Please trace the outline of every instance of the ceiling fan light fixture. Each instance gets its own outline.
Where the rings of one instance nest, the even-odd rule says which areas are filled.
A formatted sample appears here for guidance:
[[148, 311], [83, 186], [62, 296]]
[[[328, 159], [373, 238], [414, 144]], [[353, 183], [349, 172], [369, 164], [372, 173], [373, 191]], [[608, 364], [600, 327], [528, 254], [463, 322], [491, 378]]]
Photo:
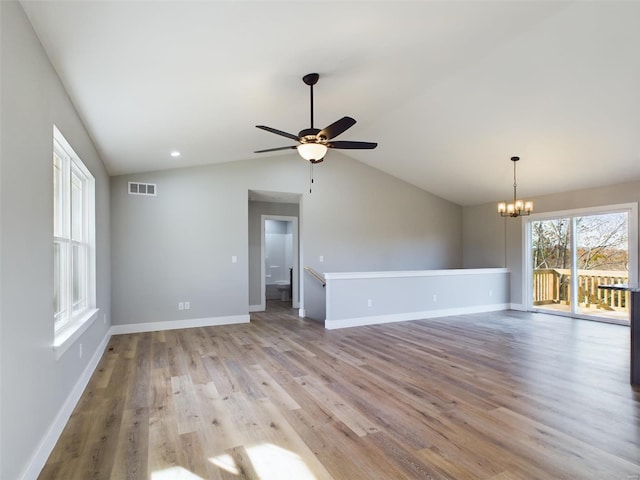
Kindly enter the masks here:
[[302, 158], [308, 161], [318, 161], [323, 159], [326, 154], [328, 149], [326, 145], [318, 143], [302, 143], [297, 146], [298, 152]]

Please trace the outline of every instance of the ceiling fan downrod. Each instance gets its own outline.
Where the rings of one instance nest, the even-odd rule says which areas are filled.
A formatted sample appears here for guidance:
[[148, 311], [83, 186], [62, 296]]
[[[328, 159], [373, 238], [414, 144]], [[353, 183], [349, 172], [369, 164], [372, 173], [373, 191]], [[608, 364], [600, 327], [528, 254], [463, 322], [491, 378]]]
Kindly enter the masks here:
[[313, 87], [318, 81], [319, 77], [319, 73], [312, 73], [304, 75], [303, 79], [304, 83], [310, 86], [310, 128], [313, 129], [314, 127], [314, 108], [313, 91]]

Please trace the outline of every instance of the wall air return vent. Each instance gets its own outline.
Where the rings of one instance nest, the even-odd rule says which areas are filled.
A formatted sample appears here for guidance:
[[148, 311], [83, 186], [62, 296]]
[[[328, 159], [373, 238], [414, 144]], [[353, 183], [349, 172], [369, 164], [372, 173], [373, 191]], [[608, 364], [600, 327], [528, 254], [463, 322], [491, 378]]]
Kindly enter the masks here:
[[128, 193], [132, 195], [140, 195], [155, 196], [157, 191], [156, 184], [143, 183], [135, 182], [128, 182]]

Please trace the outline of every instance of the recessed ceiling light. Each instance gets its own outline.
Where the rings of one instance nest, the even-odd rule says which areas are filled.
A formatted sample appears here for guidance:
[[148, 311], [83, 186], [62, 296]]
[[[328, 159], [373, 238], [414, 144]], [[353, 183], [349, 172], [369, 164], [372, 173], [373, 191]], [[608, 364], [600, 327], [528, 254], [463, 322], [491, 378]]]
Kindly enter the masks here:
[[178, 151], [173, 151], [170, 153], [171, 157], [178, 157], [182, 154]]

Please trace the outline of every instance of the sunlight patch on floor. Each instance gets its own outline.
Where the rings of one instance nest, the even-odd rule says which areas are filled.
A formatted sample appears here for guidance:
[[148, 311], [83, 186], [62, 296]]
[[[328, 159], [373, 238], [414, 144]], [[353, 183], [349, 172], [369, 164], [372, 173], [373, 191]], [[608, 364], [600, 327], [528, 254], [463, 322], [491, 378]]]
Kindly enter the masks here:
[[158, 471], [152, 472], [151, 476], [151, 480], [206, 480], [201, 477], [181, 467], [178, 466]]
[[228, 472], [235, 475], [239, 475], [240, 472], [233, 459], [230, 454], [223, 454], [216, 457], [209, 459], [209, 461], [219, 468]]
[[[269, 443], [245, 448], [254, 470], [261, 480], [281, 480], [286, 478], [290, 478], [298, 480], [317, 480], [317, 478], [310, 470], [304, 461], [295, 453]], [[232, 457], [227, 454], [223, 454], [208, 460], [218, 467], [232, 474], [239, 475], [240, 469], [235, 463]]]
[[303, 460], [299, 456], [292, 452], [272, 444], [263, 444], [256, 446], [247, 448], [247, 452], [252, 462], [254, 468], [261, 480], [281, 480], [287, 478], [294, 478], [297, 480], [316, 480], [315, 476], [309, 469]]

